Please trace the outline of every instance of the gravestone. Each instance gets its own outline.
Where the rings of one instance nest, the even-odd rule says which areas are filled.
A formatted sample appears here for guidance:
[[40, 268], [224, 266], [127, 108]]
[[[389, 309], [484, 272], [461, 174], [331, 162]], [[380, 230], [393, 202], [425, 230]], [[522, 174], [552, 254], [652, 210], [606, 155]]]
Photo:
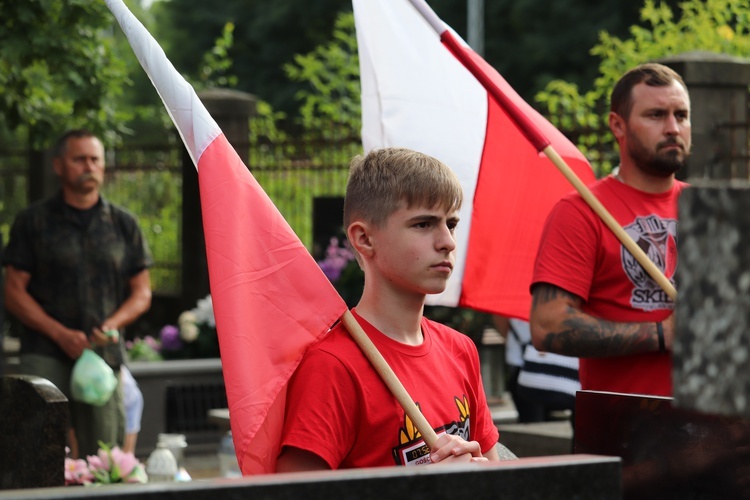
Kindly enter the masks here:
[[220, 499], [225, 500], [294, 500], [301, 499], [412, 500], [421, 499], [442, 500], [480, 499], [507, 500], [547, 500], [570, 499], [612, 500], [621, 498], [620, 485], [620, 460], [616, 458], [581, 455], [569, 455], [558, 457], [529, 458], [495, 463], [408, 467], [387, 467], [268, 475], [228, 479], [205, 480], [182, 483], [163, 483], [112, 485], [102, 488], [51, 488], [0, 493], [1, 500], [18, 500], [32, 498], [39, 500], [194, 500]]
[[57, 387], [46, 379], [33, 376], [9, 375], [0, 377], [0, 489], [11, 489], [56, 486], [64, 485], [64, 466], [66, 439], [68, 400]]
[[675, 309], [675, 336], [673, 346], [673, 398], [581, 391], [576, 395], [575, 452], [622, 456], [624, 498], [665, 500], [750, 498], [750, 372], [746, 369], [750, 358], [750, 251], [750, 183], [743, 181], [691, 180], [691, 186], [682, 192], [679, 202], [678, 265], [674, 276], [679, 292]]
[[750, 183], [743, 181], [696, 181], [682, 193], [680, 201], [678, 252], [680, 261], [675, 274], [679, 292], [675, 313], [676, 331], [673, 352], [673, 374], [675, 403], [680, 407], [718, 415], [750, 417], [750, 371], [746, 368], [750, 362], [750, 247]]
[[623, 500], [705, 500], [750, 499], [748, 440], [750, 429], [746, 422], [738, 418], [727, 418], [674, 407], [672, 398], [645, 395], [590, 391], [578, 391], [576, 398], [576, 412], [575, 453], [619, 456], [622, 460]]

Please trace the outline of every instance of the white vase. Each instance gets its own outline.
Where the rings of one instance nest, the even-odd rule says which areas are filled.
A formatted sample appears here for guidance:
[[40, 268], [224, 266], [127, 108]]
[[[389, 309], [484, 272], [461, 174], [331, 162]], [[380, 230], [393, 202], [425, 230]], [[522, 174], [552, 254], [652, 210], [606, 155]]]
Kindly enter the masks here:
[[162, 442], [172, 453], [177, 461], [177, 465], [178, 471], [184, 464], [184, 451], [187, 446], [186, 437], [184, 434], [178, 434], [158, 433], [157, 445]]
[[176, 458], [164, 442], [159, 442], [155, 450], [150, 455], [147, 461], [146, 471], [150, 482], [174, 482], [178, 469]]

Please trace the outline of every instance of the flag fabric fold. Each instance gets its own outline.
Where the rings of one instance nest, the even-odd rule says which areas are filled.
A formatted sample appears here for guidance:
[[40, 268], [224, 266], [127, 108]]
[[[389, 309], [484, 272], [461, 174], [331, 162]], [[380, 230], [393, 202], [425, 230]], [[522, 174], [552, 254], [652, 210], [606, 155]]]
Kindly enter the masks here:
[[[593, 182], [594, 174], [586, 159], [575, 146], [517, 94], [499, 74], [432, 13], [431, 22], [445, 26], [446, 32], [437, 31], [408, 0], [391, 0], [384, 2], [353, 0], [359, 54], [362, 91], [362, 138], [365, 151], [380, 147], [396, 146], [414, 149], [438, 158], [454, 170], [464, 187], [465, 202], [459, 215], [461, 220], [457, 233], [457, 261], [446, 291], [427, 300], [432, 305], [461, 306], [527, 320], [530, 308], [530, 285], [533, 265], [544, 222], [554, 203], [573, 188], [549, 160], [538, 152], [538, 140], [533, 144], [488, 88], [494, 86], [553, 147], [585, 184]], [[455, 51], [461, 51], [481, 72], [474, 76], [458, 59]]]
[[106, 0], [142, 65], [163, 101], [198, 170], [201, 204], [210, 282], [235, 449], [243, 475], [274, 472], [283, 422], [286, 385], [308, 347], [321, 339], [346, 310], [346, 305], [311, 256], [246, 167], [199, 99], [194, 90], [177, 72], [155, 40], [120, 0]]

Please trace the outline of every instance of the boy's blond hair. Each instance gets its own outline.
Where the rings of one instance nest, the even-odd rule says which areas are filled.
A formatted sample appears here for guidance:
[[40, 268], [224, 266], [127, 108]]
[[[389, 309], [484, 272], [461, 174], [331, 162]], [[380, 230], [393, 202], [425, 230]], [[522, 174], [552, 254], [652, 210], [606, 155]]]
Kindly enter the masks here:
[[444, 208], [449, 214], [460, 209], [463, 199], [463, 190], [457, 177], [450, 168], [438, 160], [428, 155], [404, 148], [383, 148], [370, 151], [366, 156], [358, 155], [351, 161], [344, 205], [344, 227], [348, 228], [350, 224], [356, 220], [361, 220], [380, 228], [392, 213], [402, 207], [410, 208], [416, 206], [431, 208]]

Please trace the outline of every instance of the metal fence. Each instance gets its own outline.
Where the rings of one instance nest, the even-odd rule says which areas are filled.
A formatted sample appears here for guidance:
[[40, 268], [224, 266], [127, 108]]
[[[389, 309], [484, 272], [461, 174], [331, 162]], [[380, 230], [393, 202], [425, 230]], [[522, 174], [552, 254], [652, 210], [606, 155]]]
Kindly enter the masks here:
[[167, 145], [147, 145], [115, 149], [109, 155], [103, 192], [104, 196], [134, 213], [138, 218], [142, 230], [151, 250], [155, 263], [151, 271], [152, 288], [156, 291], [167, 293], [178, 293], [181, 289], [181, 270], [182, 252], [181, 246], [182, 180], [182, 147]]
[[[153, 289], [158, 292], [179, 294], [181, 290], [182, 240], [182, 162], [187, 160], [182, 146], [176, 138], [172, 144], [140, 145], [117, 148], [108, 152], [108, 167], [103, 192], [106, 197], [130, 210], [137, 216], [152, 251], [156, 263], [152, 271]], [[264, 138], [234, 146], [245, 159], [251, 172], [304, 244], [315, 254], [320, 248], [314, 248], [313, 221], [313, 206], [316, 199], [344, 196], [349, 161], [363, 150], [358, 136], [337, 140], [315, 140], [295, 138], [275, 142]], [[29, 190], [28, 172], [29, 152], [22, 150], [0, 151], [0, 232], [6, 242], [14, 216], [28, 204]], [[570, 124], [574, 121], [563, 115], [550, 118], [566, 136], [578, 146], [594, 167], [598, 176], [606, 175], [619, 159], [610, 132], [604, 121], [585, 127]], [[743, 174], [747, 176], [747, 158], [743, 156]]]

